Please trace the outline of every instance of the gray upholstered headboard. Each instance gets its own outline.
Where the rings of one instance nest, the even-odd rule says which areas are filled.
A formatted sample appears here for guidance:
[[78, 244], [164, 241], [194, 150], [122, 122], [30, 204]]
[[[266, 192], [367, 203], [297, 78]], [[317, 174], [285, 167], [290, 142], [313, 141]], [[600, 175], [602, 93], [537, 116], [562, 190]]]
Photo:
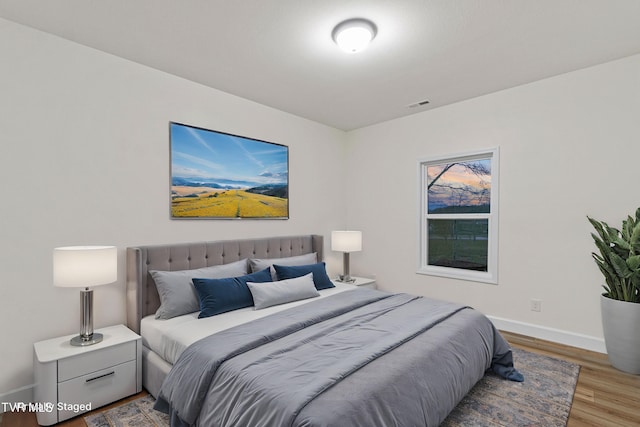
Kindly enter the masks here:
[[145, 316], [155, 313], [160, 305], [160, 301], [154, 282], [149, 274], [150, 270], [168, 271], [194, 269], [210, 266], [225, 264], [247, 258], [276, 258], [293, 256], [316, 252], [319, 261], [323, 259], [323, 236], [317, 235], [296, 236], [186, 243], [131, 247], [127, 248], [127, 326], [136, 333], [140, 333], [140, 320]]

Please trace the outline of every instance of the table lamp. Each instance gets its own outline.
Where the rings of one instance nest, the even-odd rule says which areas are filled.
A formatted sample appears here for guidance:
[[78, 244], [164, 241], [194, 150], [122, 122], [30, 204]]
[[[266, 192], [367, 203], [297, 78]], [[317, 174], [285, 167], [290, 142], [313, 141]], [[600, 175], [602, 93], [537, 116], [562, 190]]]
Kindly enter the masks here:
[[350, 275], [349, 254], [352, 252], [362, 251], [362, 231], [332, 231], [331, 238], [331, 250], [336, 251], [343, 252], [343, 275], [340, 275], [338, 281], [348, 283], [353, 283], [356, 279], [352, 279]]
[[53, 249], [53, 277], [54, 285], [60, 287], [75, 287], [86, 288], [80, 291], [81, 314], [80, 315], [81, 323], [79, 335], [71, 339], [71, 345], [78, 346], [88, 346], [100, 342], [103, 338], [102, 334], [93, 332], [93, 291], [88, 287], [114, 283], [117, 279], [117, 248], [113, 246], [68, 246]]

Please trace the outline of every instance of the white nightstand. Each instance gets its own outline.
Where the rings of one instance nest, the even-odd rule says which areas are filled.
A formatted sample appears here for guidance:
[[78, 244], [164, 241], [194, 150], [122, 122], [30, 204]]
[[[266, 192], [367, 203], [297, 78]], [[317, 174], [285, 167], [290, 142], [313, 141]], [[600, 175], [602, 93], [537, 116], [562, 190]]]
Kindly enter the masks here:
[[355, 279], [355, 281], [350, 284], [360, 287], [373, 289], [377, 289], [376, 281], [375, 279], [352, 276], [352, 279]]
[[39, 425], [51, 425], [73, 417], [141, 391], [142, 387], [141, 353], [142, 349], [141, 337], [122, 325], [95, 330], [104, 335], [103, 341], [97, 344], [85, 347], [72, 346], [69, 341], [75, 334], [34, 343], [34, 361], [35, 381], [34, 400], [38, 410], [36, 414]]

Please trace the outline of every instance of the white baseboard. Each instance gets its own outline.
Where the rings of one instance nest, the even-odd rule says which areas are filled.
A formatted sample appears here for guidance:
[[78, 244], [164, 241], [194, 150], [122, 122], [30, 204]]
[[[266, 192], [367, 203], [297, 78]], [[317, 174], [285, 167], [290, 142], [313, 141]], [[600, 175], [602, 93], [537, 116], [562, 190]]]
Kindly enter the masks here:
[[28, 403], [33, 402], [33, 394], [34, 384], [25, 386], [15, 390], [12, 390], [6, 393], [0, 394], [0, 414], [4, 413], [5, 409], [4, 407], [9, 405], [4, 405], [1, 403], [16, 403], [21, 402]]
[[604, 339], [557, 329], [491, 316], [487, 316], [498, 329], [545, 340], [592, 351], [607, 354]]

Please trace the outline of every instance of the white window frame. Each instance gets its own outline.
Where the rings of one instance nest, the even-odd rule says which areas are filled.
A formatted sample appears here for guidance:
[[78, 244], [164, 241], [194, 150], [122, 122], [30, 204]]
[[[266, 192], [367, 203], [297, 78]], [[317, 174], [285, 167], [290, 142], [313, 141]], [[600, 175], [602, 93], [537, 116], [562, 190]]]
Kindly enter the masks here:
[[[498, 255], [499, 193], [499, 147], [447, 156], [431, 157], [419, 160], [418, 165], [419, 212], [418, 216], [419, 232], [420, 237], [418, 255], [418, 266], [417, 273], [421, 274], [445, 277], [494, 284], [498, 284]], [[474, 160], [491, 159], [491, 192], [490, 213], [476, 214], [429, 214], [427, 207], [427, 166], [439, 164]], [[428, 230], [427, 219], [488, 219], [487, 272], [448, 267], [428, 265]]]

